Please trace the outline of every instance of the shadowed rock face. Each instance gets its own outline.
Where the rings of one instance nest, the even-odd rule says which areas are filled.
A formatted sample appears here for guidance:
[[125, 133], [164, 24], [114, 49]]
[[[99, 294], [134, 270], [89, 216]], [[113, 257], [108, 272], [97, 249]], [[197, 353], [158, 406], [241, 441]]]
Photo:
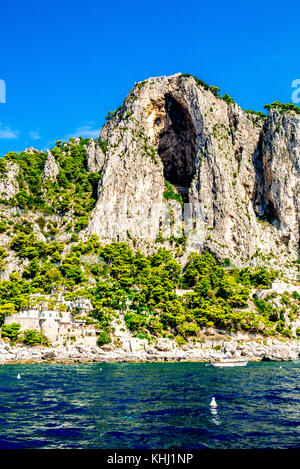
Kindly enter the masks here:
[[[175, 185], [189, 188], [196, 172], [196, 151], [195, 147], [196, 133], [191, 117], [188, 111], [177, 101], [170, 94], [166, 94], [165, 96], [163, 129], [159, 132], [158, 139], [158, 152], [164, 166], [164, 175], [165, 179]], [[157, 117], [154, 123], [156, 126], [161, 125], [161, 117]]]
[[[292, 113], [279, 114], [275, 109], [265, 120], [244, 111], [236, 104], [228, 104], [202, 87], [197, 85], [193, 77], [177, 76], [152, 78], [135, 86], [115, 115], [102, 129], [100, 138], [106, 142], [107, 150], [105, 155], [98, 191], [98, 202], [91, 216], [87, 233], [96, 233], [105, 241], [117, 240], [134, 241], [135, 245], [146, 251], [158, 248], [154, 242], [170, 216], [170, 209], [181, 211], [180, 205], [173, 200], [162, 207], [165, 179], [175, 185], [189, 203], [189, 218], [185, 220], [185, 232], [188, 241], [186, 252], [208, 250], [219, 259], [230, 258], [239, 266], [262, 261], [256, 253], [261, 252], [272, 262], [286, 264], [286, 260], [295, 260], [299, 255], [299, 239], [300, 213], [299, 209], [300, 117]], [[175, 232], [171, 230], [163, 238], [168, 239]]]

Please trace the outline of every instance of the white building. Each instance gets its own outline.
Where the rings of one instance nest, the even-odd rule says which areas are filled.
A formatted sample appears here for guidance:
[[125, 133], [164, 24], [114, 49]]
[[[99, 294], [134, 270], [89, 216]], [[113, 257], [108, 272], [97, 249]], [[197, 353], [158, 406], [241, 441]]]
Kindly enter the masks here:
[[30, 295], [31, 308], [21, 311], [5, 318], [5, 324], [19, 323], [23, 331], [30, 329], [34, 329], [42, 333], [50, 340], [52, 344], [65, 342], [67, 340], [77, 340], [87, 339], [82, 341], [94, 345], [96, 340], [96, 331], [93, 325], [86, 326], [85, 320], [77, 320], [73, 317], [77, 315], [86, 315], [91, 311], [92, 307], [90, 300], [82, 298], [68, 301], [61, 295], [57, 297], [34, 295]]

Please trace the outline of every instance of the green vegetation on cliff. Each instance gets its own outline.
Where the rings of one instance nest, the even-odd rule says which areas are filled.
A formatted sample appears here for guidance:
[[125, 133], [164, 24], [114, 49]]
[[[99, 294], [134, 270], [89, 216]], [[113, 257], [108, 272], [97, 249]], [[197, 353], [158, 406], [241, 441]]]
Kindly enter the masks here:
[[[109, 343], [113, 334], [111, 326], [112, 318], [122, 314], [127, 328], [137, 337], [143, 338], [160, 337], [175, 337], [178, 344], [183, 344], [187, 339], [199, 336], [202, 329], [211, 327], [228, 331], [245, 331], [267, 335], [276, 335], [291, 336], [291, 331], [284, 326], [282, 310], [275, 308], [266, 300], [260, 300], [252, 295], [252, 288], [266, 289], [277, 275], [274, 271], [263, 268], [252, 269], [248, 268], [238, 269], [225, 262], [221, 266], [210, 253], [197, 254], [192, 252], [183, 268], [173, 257], [171, 252], [161, 247], [154, 254], [147, 256], [139, 251], [135, 252], [125, 243], [113, 243], [102, 246], [96, 235], [92, 235], [87, 242], [73, 243], [65, 254], [62, 243], [43, 243], [36, 240], [33, 234], [26, 235], [22, 233], [15, 236], [10, 246], [21, 260], [25, 258], [30, 261], [21, 273], [12, 273], [9, 280], [0, 280], [0, 307], [9, 314], [28, 307], [31, 293], [48, 294], [54, 289], [63, 289], [69, 298], [76, 297], [84, 297], [92, 299], [93, 309], [86, 318], [96, 323], [99, 330], [99, 344]], [[284, 298], [290, 307], [291, 314], [299, 309], [299, 298], [295, 295]], [[24, 340], [34, 342], [40, 339], [29, 333]], [[17, 330], [7, 331], [4, 327], [4, 334], [18, 334]]]
[[276, 101], [269, 104], [267, 104], [263, 107], [268, 110], [275, 109], [276, 109], [281, 113], [290, 111], [294, 111], [296, 114], [300, 114], [300, 107], [299, 107], [292, 103], [282, 103], [278, 101]]
[[8, 161], [19, 165], [19, 173], [16, 178], [20, 190], [11, 200], [1, 200], [2, 203], [22, 209], [33, 209], [49, 214], [67, 215], [69, 214], [78, 219], [77, 231], [86, 225], [86, 219], [95, 205], [97, 194], [97, 187], [100, 177], [100, 173], [87, 172], [87, 153], [86, 148], [90, 139], [72, 139], [63, 143], [58, 141], [51, 151], [59, 171], [55, 179], [44, 178], [44, 170], [47, 157], [46, 153], [35, 150], [31, 152], [27, 151], [19, 153], [10, 152], [1, 160], [4, 175]]

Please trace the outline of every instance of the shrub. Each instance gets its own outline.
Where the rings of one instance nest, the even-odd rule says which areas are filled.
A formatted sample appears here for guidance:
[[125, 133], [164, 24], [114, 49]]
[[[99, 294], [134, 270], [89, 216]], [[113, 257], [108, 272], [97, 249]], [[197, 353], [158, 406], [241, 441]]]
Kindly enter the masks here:
[[80, 231], [88, 226], [88, 217], [84, 216], [85, 217], [80, 217], [76, 222], [74, 226], [75, 233]]
[[18, 192], [15, 197], [16, 197], [17, 203], [20, 208], [26, 208], [28, 201], [29, 197], [25, 190]]
[[26, 330], [25, 333], [23, 343], [30, 346], [41, 345], [47, 346], [49, 345], [49, 341], [47, 337], [42, 333], [36, 330]]
[[109, 336], [107, 332], [103, 331], [99, 334], [97, 341], [97, 345], [100, 347], [111, 342], [111, 338]]
[[299, 300], [300, 300], [300, 296], [298, 292], [296, 291], [294, 291], [292, 295], [293, 298]]
[[4, 221], [0, 221], [0, 233], [2, 233], [6, 231], [7, 227], [6, 223]]
[[13, 323], [9, 325], [2, 325], [2, 327], [1, 334], [3, 338], [8, 338], [14, 343], [17, 339], [20, 332], [20, 324], [16, 323]]
[[219, 97], [220, 88], [214, 86], [210, 86], [209, 89], [214, 95], [214, 96]]
[[0, 325], [2, 325], [4, 321], [6, 316], [9, 316], [15, 313], [16, 313], [15, 306], [13, 303], [6, 303], [0, 306]]
[[79, 237], [77, 233], [72, 233], [71, 238], [71, 242], [78, 242]]
[[279, 109], [277, 110], [281, 113], [288, 111], [293, 111], [297, 114], [300, 114], [300, 107], [296, 106], [292, 103], [282, 103], [278, 101], [276, 101], [270, 104], [267, 104], [263, 107], [268, 110], [275, 109]]
[[106, 141], [101, 140], [98, 142], [100, 147], [104, 154], [106, 154], [107, 150], [107, 148], [108, 146]]
[[228, 94], [224, 94], [223, 98], [222, 99], [228, 104], [234, 104], [235, 102], [232, 97], [231, 98]]
[[185, 337], [190, 336], [195, 336], [200, 332], [200, 328], [196, 324], [190, 323], [185, 323], [180, 327], [179, 332], [181, 335]]
[[246, 112], [251, 114], [256, 115], [259, 117], [264, 119], [267, 116], [262, 112], [260, 111], [246, 110]]
[[169, 200], [171, 199], [175, 200], [181, 204], [182, 205], [183, 205], [183, 201], [180, 193], [176, 192], [174, 186], [169, 182], [165, 180], [165, 186], [164, 193], [163, 195], [165, 200]]
[[262, 288], [267, 287], [278, 277], [278, 273], [272, 269], [268, 270], [264, 267], [263, 268], [259, 268], [250, 275], [252, 285], [258, 288]]
[[177, 335], [175, 339], [176, 343], [180, 346], [184, 345], [186, 344], [186, 340], [182, 337], [183, 336]]
[[205, 88], [204, 89], [208, 90], [210, 88], [208, 84], [201, 79], [197, 78], [197, 77], [187, 73], [181, 75], [184, 77], [193, 77], [196, 82], [197, 86], [201, 86]]
[[131, 313], [127, 313], [124, 318], [125, 320], [126, 325], [130, 331], [138, 331], [142, 325], [145, 325], [146, 321], [146, 320], [145, 316], [139, 314]]
[[292, 338], [292, 331], [289, 329], [284, 329], [281, 331], [282, 335], [283, 335], [289, 338]]
[[114, 116], [115, 118], [115, 116], [117, 112], [117, 110], [113, 111], [109, 111], [105, 118], [107, 120], [111, 120]]

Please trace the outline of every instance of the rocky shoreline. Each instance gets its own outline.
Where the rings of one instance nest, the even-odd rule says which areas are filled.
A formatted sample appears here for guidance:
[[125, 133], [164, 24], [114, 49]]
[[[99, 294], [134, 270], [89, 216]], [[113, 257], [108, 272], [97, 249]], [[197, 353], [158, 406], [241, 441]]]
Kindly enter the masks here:
[[122, 349], [114, 349], [108, 346], [103, 347], [78, 345], [47, 347], [28, 347], [19, 345], [13, 346], [4, 342], [0, 344], [0, 364], [29, 363], [45, 363], [54, 362], [58, 363], [113, 362], [174, 362], [183, 361], [190, 362], [215, 361], [226, 359], [241, 359], [251, 361], [283, 361], [300, 360], [300, 340], [282, 341], [275, 339], [262, 340], [236, 341], [225, 342], [221, 345], [213, 347], [203, 344], [195, 346], [188, 346], [172, 348], [167, 341], [160, 340], [153, 346], [146, 346], [142, 349], [137, 351], [126, 351]]

